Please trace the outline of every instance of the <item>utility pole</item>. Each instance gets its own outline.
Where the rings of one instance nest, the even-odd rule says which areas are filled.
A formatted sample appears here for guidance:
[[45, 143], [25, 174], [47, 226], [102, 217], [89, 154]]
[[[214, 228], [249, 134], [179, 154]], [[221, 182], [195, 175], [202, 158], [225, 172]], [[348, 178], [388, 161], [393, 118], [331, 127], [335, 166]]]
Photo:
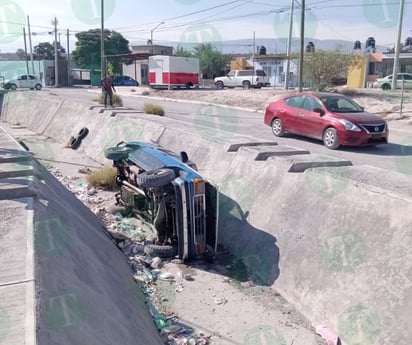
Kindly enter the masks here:
[[291, 44], [293, 29], [293, 24], [294, 8], [294, 4], [295, 0], [291, 0], [291, 9], [290, 18], [289, 33], [287, 45], [287, 56], [285, 80], [285, 89], [288, 90], [289, 86], [290, 63], [291, 48]]
[[395, 49], [395, 54], [394, 61], [392, 79], [392, 85], [391, 89], [396, 92], [397, 86], [397, 77], [399, 61], [400, 47], [401, 36], [404, 6], [404, 0], [400, 0], [399, 18], [398, 22], [398, 26], [397, 39]]
[[70, 83], [70, 71], [71, 73], [70, 64], [70, 60], [69, 43], [69, 29], [67, 29], [67, 86], [71, 86]]
[[52, 21], [52, 24], [54, 24], [54, 28], [55, 40], [54, 44], [55, 62], [55, 87], [58, 87], [59, 83], [58, 66], [58, 51], [57, 30], [57, 26], [58, 22], [55, 16], [54, 21]]
[[105, 60], [104, 53], [105, 49], [104, 44], [104, 0], [101, 0], [101, 80], [103, 80], [105, 76]]
[[304, 37], [305, 29], [304, 31], [305, 17], [305, 0], [301, 0], [301, 14], [300, 39], [300, 46], [299, 67], [299, 80], [298, 84], [299, 88], [299, 92], [302, 92], [303, 84], [303, 71], [304, 51]]
[[31, 58], [32, 70], [33, 76], [35, 73], [34, 66], [34, 62], [32, 48], [31, 31], [30, 25], [29, 16], [27, 16], [28, 32], [29, 38], [29, 42], [30, 52]]
[[29, 73], [28, 56], [27, 51], [27, 47], [26, 36], [25, 27], [23, 27], [24, 46], [25, 48], [25, 53], [26, 69], [28, 75]]

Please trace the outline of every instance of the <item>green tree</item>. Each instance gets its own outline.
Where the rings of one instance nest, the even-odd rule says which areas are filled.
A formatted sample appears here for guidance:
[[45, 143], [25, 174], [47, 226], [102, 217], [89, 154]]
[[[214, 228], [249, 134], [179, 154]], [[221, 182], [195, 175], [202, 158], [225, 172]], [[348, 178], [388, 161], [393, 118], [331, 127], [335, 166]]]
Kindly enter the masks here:
[[24, 49], [19, 48], [16, 52], [16, 54], [19, 60], [25, 60], [27, 59], [26, 54]]
[[[101, 29], [91, 29], [91, 30], [80, 32], [76, 34], [77, 41], [76, 44], [76, 48], [72, 53], [73, 60], [82, 68], [96, 68], [100, 67], [101, 59]], [[114, 72], [116, 73], [121, 71], [120, 61], [121, 61], [120, 57], [114, 57], [109, 55], [130, 54], [129, 41], [124, 38], [121, 34], [115, 31], [104, 30], [104, 40], [105, 56], [109, 56], [108, 61], [112, 63]]]
[[332, 85], [334, 79], [340, 78], [347, 75], [350, 66], [359, 66], [361, 62], [361, 57], [359, 54], [347, 53], [343, 52], [342, 47], [337, 47], [334, 51], [317, 50], [314, 52], [306, 53], [304, 57], [304, 71], [305, 77], [312, 80], [314, 89], [321, 91]]
[[[39, 59], [54, 60], [55, 52], [54, 44], [52, 44], [48, 42], [42, 42], [35, 46], [33, 50], [34, 56], [37, 59]], [[65, 50], [60, 44], [61, 43], [57, 42], [58, 55], [59, 59], [64, 58]]]
[[193, 57], [193, 52], [185, 49], [181, 46], [178, 46], [176, 50], [176, 56], [185, 57]]
[[200, 44], [195, 47], [193, 51], [193, 55], [199, 59], [200, 68], [204, 78], [210, 78], [212, 79], [216, 76], [220, 75], [222, 70], [226, 69], [226, 66], [230, 60], [229, 56], [223, 54], [214, 47], [213, 47], [211, 43], [206, 43], [204, 44]]

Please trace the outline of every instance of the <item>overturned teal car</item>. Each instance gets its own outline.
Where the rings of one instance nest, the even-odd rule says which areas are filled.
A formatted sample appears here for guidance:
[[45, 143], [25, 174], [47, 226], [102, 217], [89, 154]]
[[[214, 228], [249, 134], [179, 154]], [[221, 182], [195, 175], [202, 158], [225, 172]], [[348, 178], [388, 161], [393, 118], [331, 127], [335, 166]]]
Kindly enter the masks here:
[[155, 231], [156, 239], [151, 243], [145, 244], [144, 250], [146, 254], [153, 256], [168, 257], [178, 257], [184, 260], [201, 256], [209, 251], [215, 250], [217, 245], [218, 193], [214, 185], [198, 173], [196, 165], [189, 160], [187, 153], [183, 151], [177, 154], [167, 150], [156, 144], [149, 144], [141, 142], [121, 142], [116, 147], [112, 147], [105, 150], [105, 157], [113, 161], [113, 165], [117, 170], [116, 182], [120, 187], [120, 191], [116, 196], [117, 203], [129, 208], [150, 223]]

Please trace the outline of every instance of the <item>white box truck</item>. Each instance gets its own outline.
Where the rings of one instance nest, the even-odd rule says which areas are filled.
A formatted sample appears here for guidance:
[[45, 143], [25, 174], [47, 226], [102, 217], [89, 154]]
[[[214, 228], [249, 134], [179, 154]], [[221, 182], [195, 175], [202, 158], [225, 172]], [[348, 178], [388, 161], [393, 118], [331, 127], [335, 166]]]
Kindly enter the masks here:
[[199, 58], [190, 58], [174, 56], [155, 55], [150, 57], [149, 58], [149, 83], [152, 88], [175, 88], [186, 87], [184, 88], [198, 87], [200, 75], [199, 70]]

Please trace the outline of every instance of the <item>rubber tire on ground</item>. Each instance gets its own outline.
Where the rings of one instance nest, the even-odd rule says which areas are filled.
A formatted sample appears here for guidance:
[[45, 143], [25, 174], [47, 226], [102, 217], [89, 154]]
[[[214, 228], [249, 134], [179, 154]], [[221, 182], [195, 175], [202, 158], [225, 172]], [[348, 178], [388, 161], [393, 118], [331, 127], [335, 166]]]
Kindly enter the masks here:
[[140, 186], [144, 188], [161, 187], [169, 183], [175, 179], [175, 173], [172, 169], [164, 168], [154, 170], [146, 171], [136, 176], [136, 183]]
[[89, 132], [88, 128], [84, 127], [82, 128], [81, 128], [77, 136], [78, 138], [83, 139], [87, 136]]
[[70, 147], [71, 148], [75, 150], [79, 147], [81, 143], [81, 139], [76, 137], [71, 140], [69, 145]]
[[275, 118], [272, 122], [271, 129], [272, 127], [272, 132], [275, 136], [280, 137], [284, 136], [285, 132], [284, 129], [283, 124], [280, 118]]
[[117, 161], [123, 160], [128, 158], [130, 151], [131, 153], [134, 149], [130, 147], [124, 146], [122, 147], [111, 147], [105, 150], [104, 153], [105, 157], [110, 160]]
[[177, 248], [175, 246], [169, 245], [164, 245], [146, 244], [144, 247], [144, 253], [151, 256], [152, 257], [156, 257], [165, 258], [172, 257], [176, 256], [177, 252]]
[[188, 82], [185, 86], [186, 89], [190, 89], [192, 86], [193, 88], [193, 84], [189, 82], [189, 84]]
[[251, 84], [250, 83], [249, 81], [243, 81], [242, 85], [243, 89], [250, 89]]
[[217, 81], [216, 84], [215, 83], [217, 89], [223, 89], [224, 87], [224, 85], [222, 81]]
[[10, 87], [12, 90], [16, 90], [17, 89], [17, 85], [15, 84], [11, 84]]
[[40, 84], [36, 84], [35, 89], [39, 91], [40, 90], [42, 89], [42, 85]]
[[388, 91], [386, 90], [391, 90], [391, 85], [390, 85], [386, 83], [382, 85], [382, 90]]
[[[329, 127], [324, 131], [323, 138], [324, 145], [329, 149], [337, 149], [340, 145], [339, 140], [336, 129], [332, 127]], [[332, 142], [329, 141], [332, 139]]]

